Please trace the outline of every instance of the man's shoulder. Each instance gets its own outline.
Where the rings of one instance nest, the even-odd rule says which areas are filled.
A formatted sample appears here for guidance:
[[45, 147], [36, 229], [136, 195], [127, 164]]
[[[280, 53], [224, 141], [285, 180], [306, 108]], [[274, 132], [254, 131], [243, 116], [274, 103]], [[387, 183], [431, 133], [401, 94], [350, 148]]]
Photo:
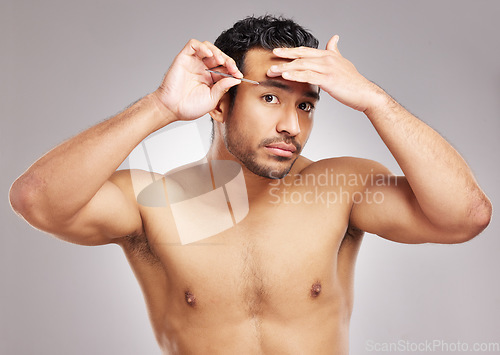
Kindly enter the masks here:
[[316, 161], [306, 160], [301, 160], [301, 169], [296, 171], [289, 179], [299, 180], [300, 182], [307, 181], [309, 186], [313, 180], [315, 186], [321, 186], [326, 188], [334, 186], [338, 187], [342, 186], [351, 189], [357, 190], [365, 188], [371, 184], [385, 182], [389, 179], [393, 179], [396, 177], [385, 166], [378, 162], [369, 159], [347, 156], [324, 159]]
[[363, 158], [348, 156], [343, 156], [341, 157], [336, 157], [318, 160], [319, 161], [313, 161], [304, 157], [304, 161], [302, 161], [300, 172], [302, 174], [323, 174], [326, 172], [330, 174], [332, 173], [337, 174], [384, 174], [391, 175], [390, 171], [385, 166], [378, 162], [373, 160]]

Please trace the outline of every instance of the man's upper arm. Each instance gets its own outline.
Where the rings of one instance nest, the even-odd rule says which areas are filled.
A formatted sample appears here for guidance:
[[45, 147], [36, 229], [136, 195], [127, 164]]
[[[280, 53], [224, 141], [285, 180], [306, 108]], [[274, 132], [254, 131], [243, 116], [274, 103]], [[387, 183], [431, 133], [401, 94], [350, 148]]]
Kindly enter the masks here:
[[119, 238], [124, 236], [142, 233], [142, 220], [136, 200], [129, 170], [122, 170], [114, 173], [108, 181], [103, 185], [86, 206], [81, 209], [76, 215], [66, 222], [54, 225], [48, 228], [47, 231], [61, 239], [72, 243], [84, 245], [100, 245], [115, 242]]
[[356, 172], [359, 176], [357, 190], [357, 195], [353, 202], [350, 218], [350, 222], [353, 226], [369, 233], [376, 234], [386, 239], [403, 243], [423, 243], [427, 242], [442, 243], [447, 243], [454, 240], [452, 231], [434, 226], [424, 214], [405, 176], [395, 176], [384, 166], [374, 161], [353, 158]]

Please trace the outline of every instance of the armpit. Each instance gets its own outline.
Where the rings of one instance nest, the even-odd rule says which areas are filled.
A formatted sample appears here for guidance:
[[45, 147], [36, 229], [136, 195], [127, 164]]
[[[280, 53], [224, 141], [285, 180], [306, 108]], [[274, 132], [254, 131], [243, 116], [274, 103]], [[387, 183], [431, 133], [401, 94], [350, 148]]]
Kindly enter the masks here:
[[133, 235], [124, 237], [122, 245], [124, 249], [130, 252], [131, 255], [143, 261], [150, 263], [160, 263], [159, 259], [151, 248], [148, 240], [145, 234], [138, 235]]

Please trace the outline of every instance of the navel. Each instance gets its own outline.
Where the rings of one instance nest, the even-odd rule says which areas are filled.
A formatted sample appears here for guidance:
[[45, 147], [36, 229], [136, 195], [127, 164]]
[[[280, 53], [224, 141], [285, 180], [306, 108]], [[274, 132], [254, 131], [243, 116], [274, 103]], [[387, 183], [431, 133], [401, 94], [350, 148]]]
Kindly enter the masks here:
[[321, 283], [318, 281], [313, 284], [311, 288], [310, 295], [313, 299], [314, 298], [318, 297], [321, 291]]
[[192, 307], [194, 307], [196, 303], [196, 297], [188, 290], [189, 291], [185, 291], [185, 300], [188, 305]]

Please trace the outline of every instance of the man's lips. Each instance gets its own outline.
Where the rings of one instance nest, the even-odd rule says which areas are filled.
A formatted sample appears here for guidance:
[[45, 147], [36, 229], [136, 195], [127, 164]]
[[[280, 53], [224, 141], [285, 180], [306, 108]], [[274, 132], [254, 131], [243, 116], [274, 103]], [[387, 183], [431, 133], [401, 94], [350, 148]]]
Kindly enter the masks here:
[[297, 149], [293, 144], [289, 144], [282, 142], [278, 143], [273, 143], [265, 146], [266, 149], [270, 152], [275, 155], [286, 157], [291, 157], [293, 154]]

